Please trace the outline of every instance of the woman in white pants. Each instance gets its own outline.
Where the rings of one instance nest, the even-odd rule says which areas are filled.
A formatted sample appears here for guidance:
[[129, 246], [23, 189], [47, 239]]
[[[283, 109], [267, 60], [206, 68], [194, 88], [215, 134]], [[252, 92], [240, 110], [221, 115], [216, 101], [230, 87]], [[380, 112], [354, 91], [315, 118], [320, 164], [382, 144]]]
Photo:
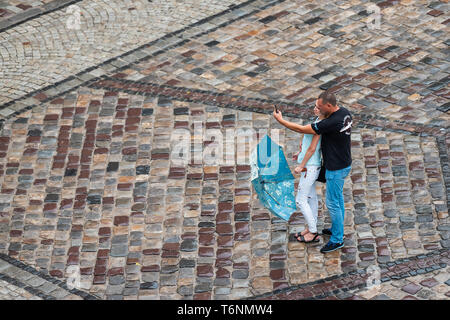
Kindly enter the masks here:
[[[304, 216], [308, 226], [303, 232], [294, 235], [298, 241], [307, 243], [320, 241], [317, 229], [318, 203], [315, 183], [319, 175], [321, 164], [321, 152], [320, 148], [321, 136], [310, 134], [304, 134], [300, 144], [300, 151], [294, 155], [294, 159], [300, 164], [295, 169], [295, 173], [300, 175], [300, 177], [296, 199], [296, 204]], [[316, 120], [317, 121], [321, 120], [318, 112], [315, 107], [315, 114], [319, 116]]]

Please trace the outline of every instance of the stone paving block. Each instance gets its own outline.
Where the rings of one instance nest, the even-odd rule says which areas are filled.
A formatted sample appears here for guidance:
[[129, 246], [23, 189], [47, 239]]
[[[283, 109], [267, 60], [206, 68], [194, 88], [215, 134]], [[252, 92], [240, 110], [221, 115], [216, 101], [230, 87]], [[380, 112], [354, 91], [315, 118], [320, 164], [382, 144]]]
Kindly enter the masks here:
[[58, 289], [51, 291], [51, 295], [57, 299], [67, 299], [65, 298], [71, 294], [65, 290], [60, 288], [61, 289]]
[[36, 288], [46, 294], [50, 294], [53, 291], [57, 289], [58, 289], [58, 287], [50, 283], [45, 283]]
[[39, 287], [45, 283], [45, 280], [39, 277], [34, 277], [30, 279], [27, 282], [27, 284], [31, 285], [31, 286], [36, 288]]

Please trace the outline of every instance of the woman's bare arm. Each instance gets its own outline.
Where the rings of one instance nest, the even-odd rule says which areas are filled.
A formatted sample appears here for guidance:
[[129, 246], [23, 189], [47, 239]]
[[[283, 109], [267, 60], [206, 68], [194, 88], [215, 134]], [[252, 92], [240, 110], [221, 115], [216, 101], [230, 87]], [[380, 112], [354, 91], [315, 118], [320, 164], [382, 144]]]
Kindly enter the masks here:
[[300, 165], [303, 168], [312, 156], [314, 153], [317, 147], [320, 137], [320, 135], [314, 135], [312, 139], [311, 143], [306, 152], [305, 156], [302, 161]]
[[303, 135], [301, 135], [299, 144], [299, 148], [298, 152], [296, 152], [293, 156], [293, 160], [296, 161], [298, 160], [298, 157], [302, 150], [302, 145]]

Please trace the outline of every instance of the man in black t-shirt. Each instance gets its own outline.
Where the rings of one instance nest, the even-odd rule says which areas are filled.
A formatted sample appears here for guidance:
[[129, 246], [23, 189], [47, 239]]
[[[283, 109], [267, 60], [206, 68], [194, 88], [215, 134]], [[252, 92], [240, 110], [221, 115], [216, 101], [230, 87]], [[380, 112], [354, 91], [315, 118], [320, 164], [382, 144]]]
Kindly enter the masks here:
[[322, 121], [304, 126], [284, 120], [280, 111], [274, 110], [273, 114], [276, 120], [289, 129], [302, 133], [322, 135], [321, 144], [323, 162], [326, 169], [326, 202], [332, 221], [332, 228], [322, 230], [323, 234], [331, 235], [329, 242], [321, 249], [322, 253], [330, 252], [343, 247], [345, 209], [344, 205], [343, 188], [345, 179], [350, 172], [352, 160], [351, 157], [351, 137], [352, 117], [348, 110], [342, 107], [337, 106], [334, 94], [324, 91], [318, 98], [316, 102], [316, 108], [326, 117]]

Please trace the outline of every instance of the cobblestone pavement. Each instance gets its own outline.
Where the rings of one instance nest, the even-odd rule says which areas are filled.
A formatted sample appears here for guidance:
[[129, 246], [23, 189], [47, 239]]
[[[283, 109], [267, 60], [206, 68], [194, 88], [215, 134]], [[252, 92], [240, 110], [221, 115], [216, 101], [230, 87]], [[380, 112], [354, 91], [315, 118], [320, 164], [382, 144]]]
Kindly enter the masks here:
[[44, 5], [47, 3], [52, 2], [52, 0], [37, 1], [35, 0], [10, 0], [8, 1], [0, 1], [0, 21], [8, 19], [15, 15], [22, 13], [27, 10], [33, 8], [39, 7]]
[[[128, 14], [146, 15], [151, 4], [136, 2], [136, 8], [112, 22], [128, 30], [118, 35], [105, 30], [94, 43], [106, 53], [99, 54], [93, 43], [78, 40], [84, 47], [53, 65], [61, 75], [42, 81], [33, 72], [39, 68], [52, 75], [47, 58], [22, 65], [17, 78], [13, 77], [3, 103], [0, 136], [0, 251], [2, 260], [40, 274], [39, 278], [62, 285], [68, 280], [70, 267], [80, 268], [80, 282], [75, 297], [110, 299], [216, 299], [391, 298], [448, 299], [448, 262], [450, 226], [448, 212], [449, 177], [448, 44], [443, 36], [447, 26], [446, 2], [390, 1], [378, 2], [382, 15], [381, 31], [367, 29], [365, 2], [246, 1], [222, 12], [232, 2], [180, 11], [179, 3], [168, 1], [185, 20], [162, 31], [158, 23], [130, 22]], [[249, 162], [176, 164], [177, 147], [187, 131], [191, 149], [212, 152], [218, 138], [233, 142], [231, 149], [219, 150], [226, 159], [244, 158], [249, 152], [239, 140], [245, 133], [277, 128], [291, 169], [299, 135], [280, 127], [270, 115], [275, 102], [291, 121], [307, 123], [312, 117], [312, 103], [323, 88], [336, 90], [340, 103], [351, 109], [356, 118], [352, 136], [353, 169], [344, 186], [346, 212], [344, 249], [324, 255], [318, 252], [326, 237], [317, 246], [297, 243], [292, 234], [304, 229], [304, 219], [298, 211], [287, 223], [270, 215], [260, 204], [251, 186]], [[0, 38], [40, 21], [62, 21], [64, 10], [57, 10], [0, 33]], [[320, 198], [319, 229], [331, 225], [323, 200], [324, 185], [316, 186]], [[4, 273], [5, 295], [30, 286], [25, 282], [13, 283], [14, 275]], [[380, 267], [381, 289], [364, 286], [373, 267]], [[80, 1], [81, 9], [114, 6], [117, 2]], [[49, 298], [53, 296], [38, 288], [28, 294]], [[49, 32], [42, 29], [33, 35], [43, 37]], [[101, 23], [94, 19], [91, 28], [101, 28]], [[32, 89], [18, 83], [36, 83]]]
[[[107, 298], [242, 298], [388, 261], [438, 249], [448, 244], [448, 215], [437, 144], [434, 137], [423, 137], [363, 128], [354, 130], [352, 135], [354, 164], [344, 190], [347, 210], [345, 249], [324, 256], [319, 251], [320, 245], [310, 247], [292, 240], [291, 235], [303, 228], [303, 219], [299, 213], [288, 224], [272, 217], [260, 205], [251, 187], [249, 165], [202, 165], [174, 166], [171, 149], [179, 139], [173, 129], [191, 128], [195, 121], [201, 121], [207, 129], [230, 129], [233, 141], [239, 136], [238, 128], [277, 128], [270, 115], [254, 113], [187, 102], [97, 89], [84, 88], [6, 121], [1, 135], [6, 147], [2, 158], [2, 229], [0, 247], [11, 256], [47, 272], [54, 277], [64, 278], [66, 267], [79, 264], [81, 273], [81, 288]], [[294, 151], [299, 139], [294, 132], [279, 130], [289, 158]], [[329, 216], [321, 213], [319, 228], [329, 225]], [[236, 142], [234, 153], [240, 155]], [[318, 193], [323, 196], [323, 185]]]
[[68, 286], [65, 282], [55, 279], [43, 273], [12, 258], [2, 254], [0, 257], [0, 300], [53, 300], [62, 299], [66, 300], [99, 299], [96, 297], [73, 287]]
[[323, 299], [328, 300], [346, 299], [351, 300], [414, 300], [447, 299], [450, 295], [450, 284], [448, 264], [449, 250], [445, 249], [426, 254], [406, 258], [356, 271], [319, 280], [312, 283], [307, 283], [291, 287], [284, 290], [251, 298], [251, 299], [276, 300]]
[[32, 294], [21, 288], [8, 283], [8, 282], [0, 280], [0, 300], [42, 300], [41, 298]]
[[[5, 104], [35, 91], [64, 80], [68, 77], [76, 75], [87, 68], [95, 66], [84, 77], [72, 79], [71, 83], [78, 84], [90, 76], [94, 77], [106, 73], [102, 68], [94, 68], [98, 64], [131, 51], [164, 35], [182, 28], [226, 9], [231, 5], [243, 1], [229, 0], [199, 1], [155, 0], [150, 2], [146, 0], [133, 1], [114, 0], [110, 1], [81, 1], [76, 4], [79, 9], [79, 26], [74, 13], [68, 13], [64, 10], [55, 11], [21, 24], [0, 34], [0, 57], [1, 77], [9, 80], [0, 84], [0, 104]], [[124, 61], [117, 61], [117, 67]], [[125, 27], [127, 32], [119, 32]]]
[[207, 90], [224, 92], [249, 97], [295, 102], [302, 105], [311, 105], [322, 90], [329, 88], [339, 94], [341, 103], [348, 105], [353, 112], [366, 113], [370, 111], [390, 119], [420, 124], [436, 125], [441, 127], [449, 125], [448, 57], [449, 50], [444, 35], [449, 21], [448, 4], [435, 2], [425, 7], [423, 1], [402, 1], [398, 7], [389, 7], [383, 10], [380, 29], [371, 30], [366, 26], [367, 15], [363, 2], [357, 4], [321, 2], [299, 5], [299, 1], [278, 1], [281, 3], [266, 10], [248, 16], [187, 43], [153, 59], [134, 64], [117, 75], [121, 78]]
[[[45, 0], [41, 1], [33, 0], [10, 0], [6, 1], [0, 1], [0, 32], [4, 32], [18, 25], [55, 11], [60, 10], [78, 2], [82, 0]], [[73, 10], [67, 8], [68, 12]]]
[[450, 283], [449, 278], [450, 268], [439, 270], [426, 275], [420, 276], [420, 275], [412, 277], [408, 279], [392, 281], [392, 283], [384, 285], [381, 285], [379, 289], [376, 287], [371, 290], [364, 290], [358, 289], [354, 292], [350, 293], [354, 295], [350, 299], [390, 300], [440, 300], [448, 300], [450, 297]]

